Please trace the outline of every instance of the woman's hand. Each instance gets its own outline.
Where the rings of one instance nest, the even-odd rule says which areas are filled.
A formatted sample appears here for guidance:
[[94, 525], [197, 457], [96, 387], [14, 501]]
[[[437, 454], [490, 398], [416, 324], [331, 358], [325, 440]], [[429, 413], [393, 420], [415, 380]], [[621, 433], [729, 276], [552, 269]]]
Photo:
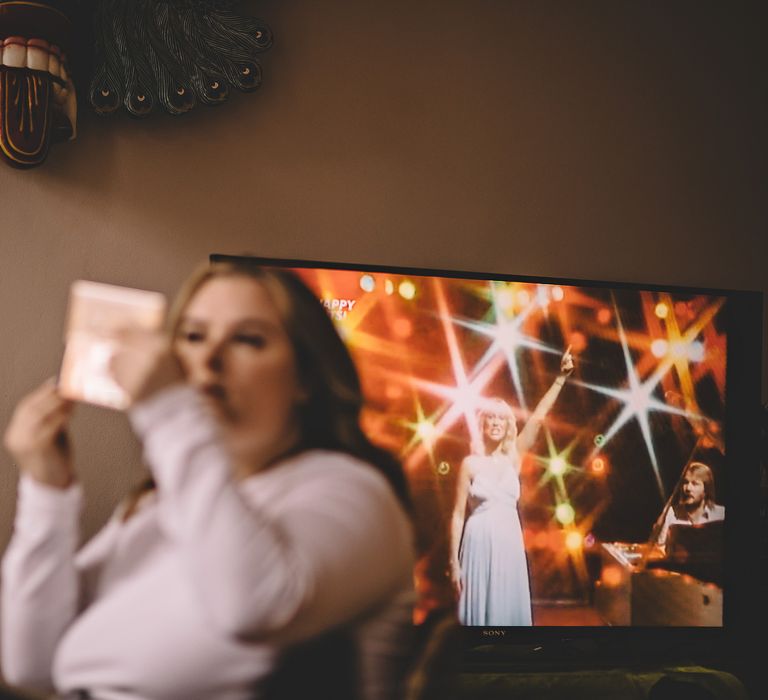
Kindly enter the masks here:
[[568, 377], [574, 370], [574, 361], [573, 356], [571, 352], [572, 345], [569, 344], [561, 359], [560, 367], [560, 371], [561, 375]]
[[4, 445], [20, 469], [36, 480], [50, 486], [63, 489], [72, 484], [75, 479], [66, 427], [72, 411], [73, 403], [59, 396], [54, 380], [51, 379], [23, 398], [15, 409], [4, 436]]
[[179, 361], [172, 353], [169, 341], [162, 333], [136, 330], [124, 330], [118, 334], [118, 348], [111, 359], [110, 370], [114, 379], [128, 395], [131, 405], [147, 398], [159, 391], [184, 380]]

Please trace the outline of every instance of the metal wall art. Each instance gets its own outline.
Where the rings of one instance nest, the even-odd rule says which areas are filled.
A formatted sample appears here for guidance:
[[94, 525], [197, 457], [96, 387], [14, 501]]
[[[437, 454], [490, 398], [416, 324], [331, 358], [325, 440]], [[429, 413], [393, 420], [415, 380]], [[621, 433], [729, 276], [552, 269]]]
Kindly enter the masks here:
[[[217, 105], [227, 100], [231, 89], [253, 92], [262, 82], [258, 55], [272, 45], [272, 32], [263, 21], [233, 12], [236, 0], [59, 0], [0, 0], [0, 157], [13, 167], [28, 168], [43, 163], [53, 142], [75, 139], [77, 115], [76, 85], [83, 86], [88, 106], [101, 116], [123, 111], [137, 119], [159, 112], [175, 115], [184, 114], [199, 104]], [[73, 60], [73, 52], [85, 46], [90, 50], [84, 61]]]

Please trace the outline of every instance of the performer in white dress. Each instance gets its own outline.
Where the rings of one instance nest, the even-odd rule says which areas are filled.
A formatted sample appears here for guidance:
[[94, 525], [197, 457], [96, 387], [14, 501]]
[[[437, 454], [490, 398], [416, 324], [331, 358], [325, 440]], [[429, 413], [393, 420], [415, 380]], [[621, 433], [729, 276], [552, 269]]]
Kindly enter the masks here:
[[451, 574], [459, 599], [458, 615], [462, 624], [470, 626], [523, 626], [532, 624], [530, 585], [521, 525], [517, 507], [520, 494], [519, 470], [522, 456], [532, 446], [542, 421], [554, 403], [574, 365], [569, 346], [562, 358], [560, 374], [541, 400], [518, 437], [514, 415], [509, 405], [500, 398], [493, 399], [480, 414], [481, 443], [463, 460], [458, 478], [456, 501], [451, 524]]

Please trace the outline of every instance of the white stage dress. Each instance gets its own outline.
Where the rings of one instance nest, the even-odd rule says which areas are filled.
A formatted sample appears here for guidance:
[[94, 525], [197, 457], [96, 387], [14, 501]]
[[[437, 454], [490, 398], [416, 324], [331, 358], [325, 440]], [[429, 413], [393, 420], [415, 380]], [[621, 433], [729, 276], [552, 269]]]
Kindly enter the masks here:
[[516, 460], [518, 455], [507, 455], [498, 461], [492, 457], [475, 457], [468, 494], [467, 513], [459, 554], [463, 583], [459, 604], [459, 617], [463, 625], [476, 626], [530, 626], [532, 622], [529, 576], [520, 520], [517, 507], [520, 493], [520, 484]]

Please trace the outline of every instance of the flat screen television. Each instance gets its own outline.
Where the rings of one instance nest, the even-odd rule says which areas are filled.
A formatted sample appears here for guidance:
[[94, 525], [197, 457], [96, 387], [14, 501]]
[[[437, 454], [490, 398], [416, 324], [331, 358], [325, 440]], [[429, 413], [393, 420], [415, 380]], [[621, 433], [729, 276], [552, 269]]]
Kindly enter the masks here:
[[[329, 313], [357, 364], [367, 402], [362, 421], [368, 436], [401, 458], [412, 490], [418, 550], [416, 623], [446, 609], [459, 612], [468, 660], [509, 659], [510, 650], [528, 658], [578, 657], [579, 661], [661, 655], [718, 654], [739, 648], [755, 617], [758, 549], [759, 427], [762, 348], [762, 294], [749, 291], [587, 280], [214, 254], [211, 261], [231, 261], [291, 269], [306, 282]], [[501, 415], [507, 422], [504, 440], [494, 436], [492, 422]], [[460, 597], [454, 573], [459, 538], [461, 542]], [[518, 429], [512, 442], [509, 424]]]

